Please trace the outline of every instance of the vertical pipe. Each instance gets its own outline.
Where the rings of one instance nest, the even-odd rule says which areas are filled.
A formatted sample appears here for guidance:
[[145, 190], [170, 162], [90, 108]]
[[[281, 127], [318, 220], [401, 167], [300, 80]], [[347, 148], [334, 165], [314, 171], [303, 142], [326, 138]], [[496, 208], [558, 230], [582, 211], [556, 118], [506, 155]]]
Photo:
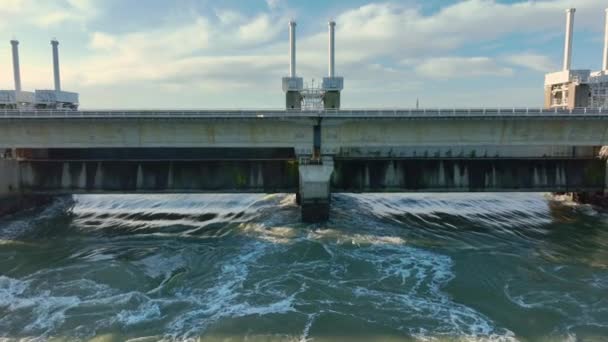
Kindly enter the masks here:
[[20, 67], [19, 60], [19, 55], [18, 48], [19, 42], [16, 40], [11, 40], [10, 42], [12, 46], [13, 69], [14, 73], [14, 77], [15, 91], [20, 92], [22, 88], [21, 87]]
[[289, 75], [292, 79], [296, 77], [296, 22], [294, 21], [290, 21], [289, 24], [290, 47], [290, 70]]
[[55, 87], [55, 91], [61, 91], [60, 71], [59, 64], [59, 59], [58, 48], [59, 42], [56, 40], [52, 40], [51, 43], [52, 47], [53, 59], [54, 83]]
[[336, 24], [334, 21], [330, 21], [329, 24], [329, 77], [332, 78], [335, 76], [335, 28]]
[[606, 10], [606, 18], [605, 29], [604, 44], [603, 63], [603, 65], [602, 70], [606, 72], [607, 70], [608, 72], [608, 7]]
[[566, 34], [565, 38], [564, 59], [563, 70], [571, 70], [572, 45], [574, 17], [575, 10], [574, 8], [566, 9], [567, 18], [566, 16]]

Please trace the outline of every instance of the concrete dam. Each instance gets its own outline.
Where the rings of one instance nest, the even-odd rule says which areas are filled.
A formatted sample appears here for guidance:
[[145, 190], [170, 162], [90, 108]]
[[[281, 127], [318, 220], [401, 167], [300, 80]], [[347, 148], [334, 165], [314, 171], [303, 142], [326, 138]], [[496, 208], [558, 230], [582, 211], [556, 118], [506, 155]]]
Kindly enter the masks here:
[[606, 162], [597, 156], [608, 138], [608, 117], [600, 110], [545, 110], [487, 109], [485, 110], [330, 111], [249, 111], [233, 112], [211, 111], [178, 112], [134, 111], [110, 112], [63, 111], [0, 111], [0, 146], [8, 149], [0, 163], [2, 177], [1, 192], [4, 198], [33, 194], [114, 193], [297, 193], [305, 222], [328, 219], [331, 192], [556, 192], [603, 193], [606, 186]]

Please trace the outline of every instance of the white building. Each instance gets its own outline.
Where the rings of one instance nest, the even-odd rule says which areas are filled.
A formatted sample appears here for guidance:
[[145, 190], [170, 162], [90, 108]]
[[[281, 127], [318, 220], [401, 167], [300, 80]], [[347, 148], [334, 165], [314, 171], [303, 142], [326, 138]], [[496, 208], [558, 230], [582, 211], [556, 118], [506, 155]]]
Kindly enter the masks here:
[[604, 40], [604, 48], [602, 70], [598, 71], [584, 70], [571, 70], [573, 29], [575, 9], [567, 9], [566, 28], [563, 67], [561, 71], [550, 73], [545, 75], [545, 108], [570, 109], [579, 107], [600, 108], [608, 108], [608, 8], [606, 11], [606, 24]]

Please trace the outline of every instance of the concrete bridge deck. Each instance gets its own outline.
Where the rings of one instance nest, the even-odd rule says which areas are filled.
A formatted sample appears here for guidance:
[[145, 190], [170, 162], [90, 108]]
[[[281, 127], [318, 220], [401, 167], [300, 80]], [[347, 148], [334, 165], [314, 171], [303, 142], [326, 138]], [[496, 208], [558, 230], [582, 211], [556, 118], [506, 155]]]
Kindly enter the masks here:
[[296, 110], [259, 109], [239, 110], [82, 110], [78, 111], [68, 110], [0, 110], [0, 119], [32, 119], [47, 118], [51, 119], [68, 118], [158, 118], [164, 119], [169, 118], [227, 118], [232, 119], [255, 118], [387, 118], [454, 118], [461, 117], [465, 118], [478, 117], [528, 117], [532, 116], [549, 117], [575, 116], [583, 118], [588, 117], [608, 117], [608, 108], [604, 109], [586, 108], [562, 109], [524, 108], [512, 107], [514, 108], [464, 108], [392, 109], [349, 109], [316, 111]]
[[[0, 111], [0, 148], [124, 148], [128, 147], [239, 148], [294, 148], [296, 155], [311, 155], [317, 147], [321, 154], [334, 155], [369, 150], [369, 156], [399, 156], [402, 148], [434, 147], [433, 149], [416, 152], [415, 156], [436, 154], [436, 148], [466, 146], [538, 146], [608, 146], [608, 114], [600, 110], [579, 109], [562, 111], [535, 109], [466, 109], [442, 110], [367, 110], [304, 112], [266, 110], [262, 111]], [[474, 150], [473, 154], [482, 155], [488, 152]]]

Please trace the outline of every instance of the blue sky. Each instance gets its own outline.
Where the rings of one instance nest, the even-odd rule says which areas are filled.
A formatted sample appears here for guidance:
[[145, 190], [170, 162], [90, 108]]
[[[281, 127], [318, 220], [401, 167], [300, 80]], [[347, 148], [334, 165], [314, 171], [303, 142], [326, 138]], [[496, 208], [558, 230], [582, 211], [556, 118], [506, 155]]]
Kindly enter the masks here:
[[544, 73], [559, 69], [562, 64], [565, 8], [576, 7], [573, 68], [598, 70], [601, 64], [606, 1], [596, 0], [497, 1], [485, 0], [452, 1], [434, 0], [371, 1], [361, 0], [324, 1], [316, 0], [44, 0], [0, 0], [0, 38], [7, 43], [0, 45], [0, 89], [12, 89], [12, 78], [9, 40], [14, 37], [20, 40], [23, 86], [28, 89], [51, 88], [52, 82], [50, 38], [56, 37], [60, 42], [63, 89], [80, 92], [82, 108], [281, 108], [284, 104], [280, 78], [288, 72], [288, 21], [293, 18], [298, 21], [298, 74], [308, 82], [322, 78], [327, 71], [327, 20], [337, 20], [336, 44], [336, 72], [345, 77], [342, 107], [413, 107], [418, 96], [423, 107], [542, 106]]

